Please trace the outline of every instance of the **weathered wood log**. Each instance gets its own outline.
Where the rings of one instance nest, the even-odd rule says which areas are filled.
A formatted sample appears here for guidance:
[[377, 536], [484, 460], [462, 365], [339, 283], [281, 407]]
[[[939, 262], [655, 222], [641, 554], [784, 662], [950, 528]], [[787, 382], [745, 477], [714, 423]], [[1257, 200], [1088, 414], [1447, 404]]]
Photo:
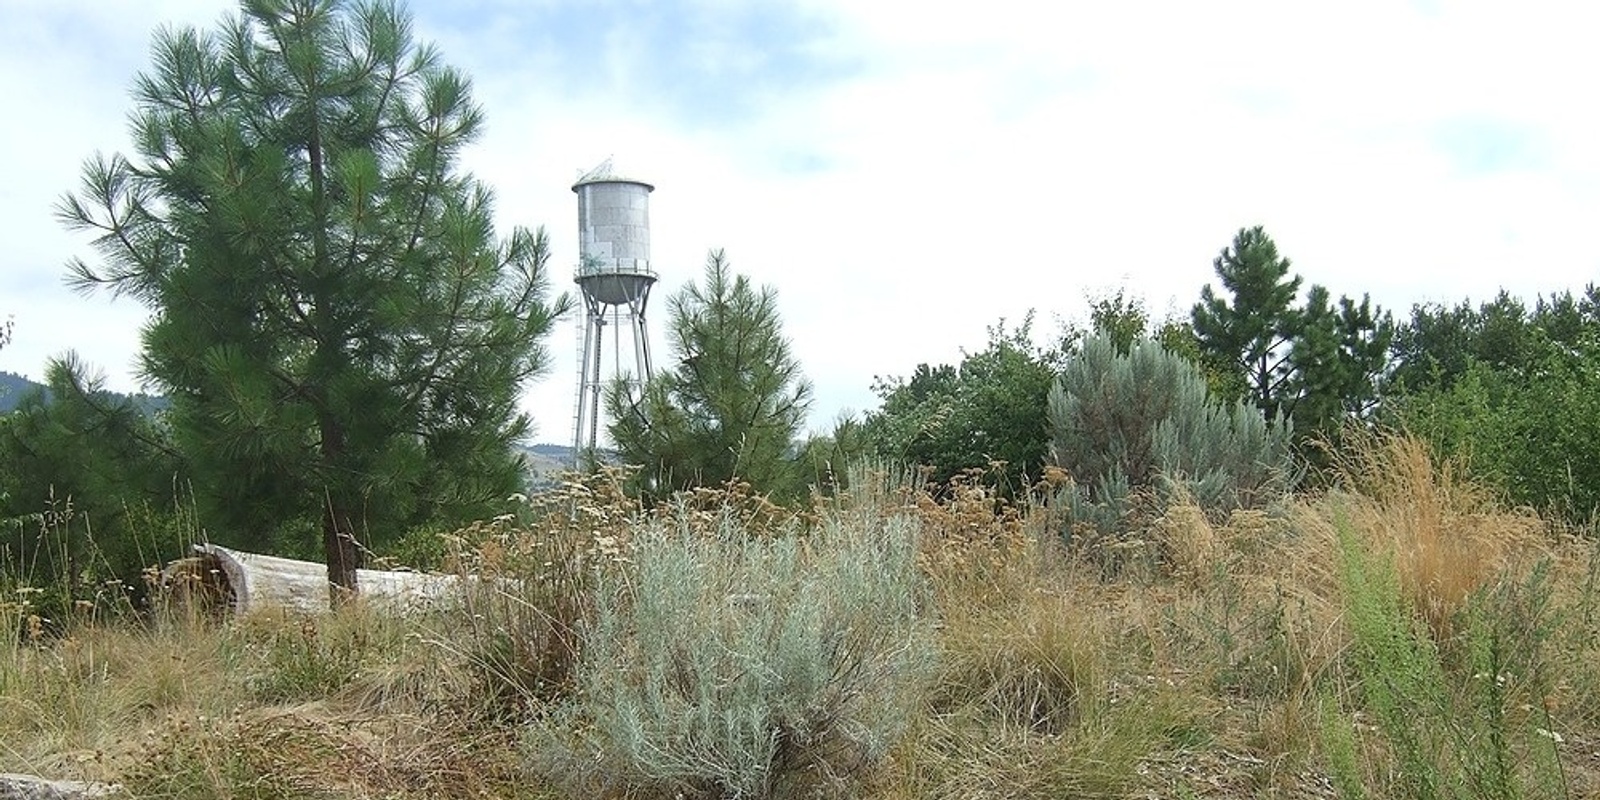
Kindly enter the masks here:
[[119, 796], [122, 792], [120, 785], [78, 781], [53, 781], [29, 775], [4, 773], [0, 775], [0, 800], [88, 800], [92, 798], [107, 798]]
[[[226, 610], [239, 615], [263, 607], [275, 606], [298, 612], [319, 612], [329, 608], [330, 586], [324, 564], [244, 552], [212, 544], [195, 544], [195, 556], [170, 563], [163, 572], [163, 582], [177, 597], [220, 606]], [[462, 582], [457, 575], [361, 569], [357, 571], [359, 592], [366, 602], [402, 611], [433, 607], [454, 597]]]

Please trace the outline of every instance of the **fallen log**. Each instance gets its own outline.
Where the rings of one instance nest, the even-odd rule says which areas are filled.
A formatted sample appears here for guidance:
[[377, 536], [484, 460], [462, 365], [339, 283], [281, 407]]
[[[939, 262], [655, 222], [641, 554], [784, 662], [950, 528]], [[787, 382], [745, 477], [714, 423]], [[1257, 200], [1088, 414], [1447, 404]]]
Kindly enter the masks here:
[[[205, 608], [239, 615], [263, 607], [278, 607], [297, 612], [319, 612], [329, 608], [330, 588], [325, 564], [239, 551], [213, 544], [194, 544], [194, 556], [170, 563], [162, 572], [162, 584], [177, 599]], [[455, 596], [461, 586], [460, 576], [419, 572], [360, 569], [357, 573], [359, 594], [368, 602], [402, 611], [435, 607]]]
[[0, 800], [89, 800], [93, 798], [108, 798], [122, 795], [121, 788], [118, 784], [77, 781], [54, 781], [34, 776], [10, 773], [0, 773]]

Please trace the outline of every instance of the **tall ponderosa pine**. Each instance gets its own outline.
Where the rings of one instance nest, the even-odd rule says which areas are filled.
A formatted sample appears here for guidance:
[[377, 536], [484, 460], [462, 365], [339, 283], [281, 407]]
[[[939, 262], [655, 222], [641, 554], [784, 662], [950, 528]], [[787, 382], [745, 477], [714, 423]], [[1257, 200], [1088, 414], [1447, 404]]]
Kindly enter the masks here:
[[1209, 284], [1203, 286], [1201, 300], [1193, 309], [1192, 322], [1202, 353], [1217, 369], [1241, 376], [1245, 398], [1269, 415], [1275, 413], [1291, 378], [1290, 343], [1299, 331], [1300, 316], [1293, 311], [1302, 279], [1290, 275], [1290, 260], [1279, 256], [1276, 246], [1261, 226], [1239, 230], [1230, 247], [1224, 248], [1212, 264], [1227, 296], [1219, 296]]
[[152, 69], [136, 78], [132, 156], [96, 156], [86, 164], [82, 190], [64, 200], [59, 212], [69, 226], [94, 233], [103, 265], [71, 264], [74, 285], [131, 295], [154, 311], [143, 335], [142, 371], [172, 400], [171, 421], [209, 528], [220, 535], [301, 553], [318, 527], [333, 585], [354, 588], [363, 537], [399, 534], [407, 526], [483, 513], [489, 502], [521, 486], [520, 461], [510, 450], [529, 422], [515, 410], [519, 385], [547, 364], [540, 342], [568, 300], [548, 301], [545, 234], [518, 229], [503, 243], [493, 233], [490, 192], [457, 168], [457, 154], [479, 133], [482, 117], [464, 76], [442, 64], [434, 48], [414, 42], [409, 18], [388, 1], [350, 6], [337, 0], [248, 0], [213, 32], [161, 29], [154, 38]]
[[1240, 231], [1213, 264], [1228, 296], [1218, 296], [1208, 284], [1192, 314], [1193, 328], [1202, 359], [1215, 374], [1234, 375], [1245, 399], [1268, 415], [1292, 419], [1300, 438], [1334, 435], [1345, 420], [1369, 418], [1376, 405], [1394, 331], [1392, 317], [1365, 297], [1358, 303], [1343, 295], [1335, 302], [1326, 288], [1313, 284], [1303, 305], [1297, 304], [1301, 277], [1289, 274], [1290, 260], [1279, 256], [1276, 246], [1260, 226]]
[[662, 370], [634, 397], [621, 382], [606, 396], [610, 435], [626, 462], [642, 465], [660, 493], [700, 485], [716, 485], [738, 476], [760, 491], [792, 491], [798, 468], [791, 456], [791, 447], [804, 422], [812, 390], [782, 333], [776, 293], [771, 287], [755, 288], [746, 276], [734, 274], [721, 250], [710, 253], [702, 285], [690, 284], [669, 300], [669, 337], [676, 368]]

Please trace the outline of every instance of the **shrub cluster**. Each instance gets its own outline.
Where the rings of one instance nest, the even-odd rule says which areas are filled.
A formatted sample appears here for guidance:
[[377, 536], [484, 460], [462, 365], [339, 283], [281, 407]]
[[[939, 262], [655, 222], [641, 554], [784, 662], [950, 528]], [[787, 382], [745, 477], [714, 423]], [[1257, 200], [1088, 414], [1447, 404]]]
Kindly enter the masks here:
[[1134, 342], [1124, 354], [1104, 335], [1086, 337], [1079, 353], [1068, 361], [1049, 398], [1052, 464], [1065, 471], [1071, 482], [1063, 494], [1069, 536], [1084, 538], [1083, 545], [1096, 546], [1108, 535], [1138, 527], [1129, 518], [1144, 513], [1155, 519], [1178, 497], [1189, 497], [1211, 515], [1261, 505], [1282, 496], [1291, 486], [1294, 465], [1288, 424], [1267, 421], [1257, 409], [1241, 403], [1225, 404], [1212, 398], [1204, 378], [1191, 362], [1150, 340]]
[[807, 787], [842, 791], [886, 754], [911, 716], [920, 676], [932, 664], [925, 589], [916, 567], [916, 526], [906, 517], [889, 517], [868, 528], [825, 519], [807, 533], [792, 529], [775, 536], [744, 528], [732, 512], [708, 535], [698, 515], [683, 507], [679, 513], [648, 522], [630, 545], [631, 571], [604, 576], [598, 585], [596, 618], [585, 634], [577, 697], [552, 717], [540, 749], [547, 767], [584, 791], [636, 791], [684, 796], [760, 798], [795, 795]]

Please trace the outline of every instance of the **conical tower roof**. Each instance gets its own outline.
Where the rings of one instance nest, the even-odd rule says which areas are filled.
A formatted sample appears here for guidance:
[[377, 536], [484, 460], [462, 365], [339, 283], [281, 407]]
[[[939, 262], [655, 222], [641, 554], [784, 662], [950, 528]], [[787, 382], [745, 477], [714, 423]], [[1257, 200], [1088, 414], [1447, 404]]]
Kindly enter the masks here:
[[571, 188], [575, 192], [584, 185], [600, 183], [631, 183], [640, 185], [651, 191], [655, 188], [652, 184], [639, 179], [630, 177], [620, 172], [615, 168], [612, 157], [608, 156], [604, 161], [581, 175]]

